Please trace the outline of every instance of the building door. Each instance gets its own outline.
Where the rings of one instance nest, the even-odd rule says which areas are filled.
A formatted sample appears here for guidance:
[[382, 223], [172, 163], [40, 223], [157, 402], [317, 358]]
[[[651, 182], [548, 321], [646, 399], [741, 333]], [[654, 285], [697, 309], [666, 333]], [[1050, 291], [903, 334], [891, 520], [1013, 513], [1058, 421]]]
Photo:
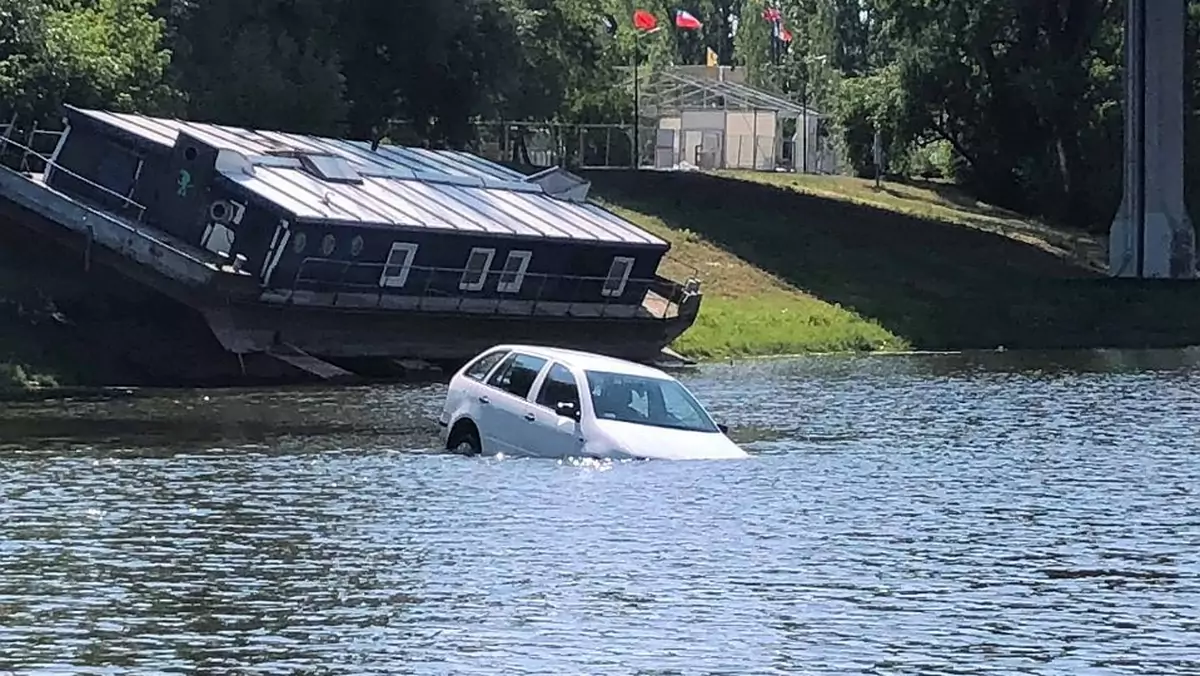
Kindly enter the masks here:
[[713, 169], [724, 168], [724, 132], [712, 130], [704, 130], [701, 135], [701, 139], [696, 161], [697, 166], [703, 169]]

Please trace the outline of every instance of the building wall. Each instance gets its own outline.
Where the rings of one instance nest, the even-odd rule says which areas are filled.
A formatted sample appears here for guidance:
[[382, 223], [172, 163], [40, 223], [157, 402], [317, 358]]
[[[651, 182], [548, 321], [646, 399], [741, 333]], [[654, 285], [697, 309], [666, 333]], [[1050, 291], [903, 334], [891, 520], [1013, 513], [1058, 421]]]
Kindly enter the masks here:
[[[681, 149], [682, 143], [680, 130], [682, 123], [680, 116], [666, 116], [658, 119], [658, 131], [655, 150], [655, 167], [660, 168], [669, 168], [678, 164], [681, 158]], [[670, 143], [665, 142], [668, 136], [670, 139]]]
[[[804, 171], [806, 165], [809, 173], [825, 169], [821, 162], [821, 152], [822, 139], [818, 137], [819, 117], [813, 114], [805, 114], [799, 118], [794, 137], [794, 143], [795, 171]], [[807, 166], [804, 161], [805, 150], [808, 155]]]
[[727, 168], [769, 170], [774, 169], [776, 158], [777, 113], [771, 110], [745, 111], [731, 111], [727, 111], [725, 131], [726, 137], [725, 160]]
[[[709, 169], [722, 167], [725, 153], [725, 110], [686, 110], [681, 112], [680, 155], [681, 160]], [[701, 156], [697, 157], [697, 148], [702, 148]]]

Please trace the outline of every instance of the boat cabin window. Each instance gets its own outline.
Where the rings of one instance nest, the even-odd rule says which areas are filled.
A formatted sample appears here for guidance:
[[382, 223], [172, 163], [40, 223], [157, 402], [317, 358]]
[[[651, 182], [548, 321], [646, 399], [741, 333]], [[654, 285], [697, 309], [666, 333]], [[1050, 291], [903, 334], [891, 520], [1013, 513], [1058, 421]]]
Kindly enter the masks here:
[[527, 398], [538, 375], [547, 362], [546, 359], [529, 355], [513, 353], [495, 370], [488, 381], [488, 385], [492, 386], [521, 398]]
[[608, 297], [618, 297], [622, 295], [631, 273], [635, 258], [618, 256], [614, 258], [606, 279], [601, 291], [602, 295]]
[[487, 274], [495, 253], [495, 249], [477, 247], [472, 249], [468, 258], [466, 266], [460, 279], [459, 289], [465, 291], [479, 291], [485, 286]]
[[464, 372], [465, 376], [477, 381], [482, 381], [487, 374], [508, 354], [508, 350], [497, 350], [485, 354], [476, 359]]
[[521, 287], [532, 256], [531, 251], [510, 251], [506, 260], [499, 279], [497, 290], [502, 293], [518, 293]]
[[391, 247], [381, 275], [379, 283], [381, 287], [397, 288], [405, 286], [418, 248], [417, 244], [405, 242], [394, 242]]
[[554, 410], [559, 403], [572, 403], [578, 411], [580, 401], [578, 387], [574, 376], [571, 371], [561, 364], [555, 362], [549, 371], [540, 389], [537, 399], [538, 404]]

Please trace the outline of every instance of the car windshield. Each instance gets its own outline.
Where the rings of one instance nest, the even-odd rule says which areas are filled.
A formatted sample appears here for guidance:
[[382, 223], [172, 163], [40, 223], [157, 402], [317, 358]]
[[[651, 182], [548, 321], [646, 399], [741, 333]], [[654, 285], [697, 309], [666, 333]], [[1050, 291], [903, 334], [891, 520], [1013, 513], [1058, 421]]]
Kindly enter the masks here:
[[585, 371], [596, 418], [639, 424], [701, 432], [719, 432], [718, 428], [690, 393], [680, 384], [673, 380], [596, 371]]

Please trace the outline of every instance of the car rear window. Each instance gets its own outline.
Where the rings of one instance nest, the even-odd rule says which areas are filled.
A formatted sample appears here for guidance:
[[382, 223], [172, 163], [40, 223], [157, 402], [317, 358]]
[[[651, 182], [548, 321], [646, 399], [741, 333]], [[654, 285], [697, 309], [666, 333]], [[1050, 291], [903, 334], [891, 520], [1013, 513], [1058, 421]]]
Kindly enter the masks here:
[[499, 363], [508, 353], [508, 350], [498, 350], [484, 354], [477, 358], [464, 372], [465, 376], [477, 381], [482, 381], [495, 365]]

